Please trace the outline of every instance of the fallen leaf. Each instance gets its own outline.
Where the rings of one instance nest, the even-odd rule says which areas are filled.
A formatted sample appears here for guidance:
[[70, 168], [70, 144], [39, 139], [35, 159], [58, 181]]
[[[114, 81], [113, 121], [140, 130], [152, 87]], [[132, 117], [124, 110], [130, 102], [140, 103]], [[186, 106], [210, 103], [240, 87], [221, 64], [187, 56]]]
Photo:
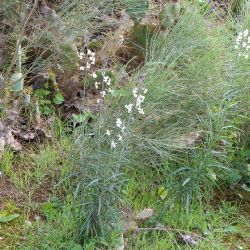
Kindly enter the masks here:
[[6, 146], [11, 146], [9, 147], [15, 151], [20, 151], [22, 148], [21, 144], [15, 139], [12, 133], [12, 130], [9, 128], [8, 127], [5, 131], [5, 142]]
[[17, 111], [13, 109], [14, 110], [7, 110], [6, 112], [8, 113], [8, 117], [5, 121], [4, 123], [5, 127], [13, 127], [15, 124], [18, 117], [18, 113]]
[[18, 132], [17, 136], [22, 139], [27, 141], [32, 140], [36, 138], [36, 134], [33, 132], [27, 132], [23, 131], [19, 133]]

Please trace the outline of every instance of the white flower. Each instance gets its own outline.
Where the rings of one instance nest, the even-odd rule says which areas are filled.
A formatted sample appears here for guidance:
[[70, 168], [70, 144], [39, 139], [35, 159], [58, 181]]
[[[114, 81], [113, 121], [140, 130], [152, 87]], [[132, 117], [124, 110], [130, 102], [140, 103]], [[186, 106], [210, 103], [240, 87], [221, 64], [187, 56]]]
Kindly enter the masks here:
[[40, 220], [40, 216], [36, 215], [35, 216], [35, 220]]
[[239, 35], [237, 38], [237, 40], [239, 43], [242, 39], [242, 36]]
[[88, 55], [92, 55], [92, 51], [88, 49], [87, 52]]
[[125, 107], [128, 111], [128, 113], [131, 113], [133, 108], [134, 104], [127, 104], [129, 105], [125, 105]]
[[90, 57], [89, 60], [90, 60], [90, 64], [93, 65], [95, 64], [95, 57]]
[[248, 29], [247, 28], [244, 32], [243, 30], [243, 36], [247, 37], [249, 32], [248, 33]]
[[138, 90], [138, 88], [134, 88], [133, 90], [133, 94], [136, 99], [138, 95], [137, 96]]
[[79, 53], [79, 57], [82, 61], [84, 54], [83, 52], [82, 52]]
[[92, 74], [93, 78], [97, 78], [97, 74], [95, 72]]
[[123, 127], [122, 126], [122, 122], [120, 118], [117, 118], [116, 122], [116, 126], [119, 128]]
[[116, 148], [116, 144], [112, 139], [111, 144], [111, 148]]
[[121, 129], [121, 131], [123, 134], [126, 128], [124, 125]]
[[31, 221], [26, 220], [25, 223], [26, 225], [31, 226], [32, 225]]
[[144, 114], [144, 110], [141, 108], [139, 108], [137, 109], [139, 113], [143, 115]]
[[245, 42], [243, 42], [242, 45], [243, 48], [247, 47], [247, 43]]
[[108, 92], [112, 94], [114, 91], [114, 89], [113, 91], [110, 87], [108, 90]]
[[95, 82], [95, 87], [97, 90], [100, 84], [99, 82]]
[[143, 92], [145, 95], [148, 91], [148, 89], [144, 88], [143, 87]]
[[111, 80], [109, 76], [104, 76], [103, 78], [103, 82], [107, 84], [108, 85], [112, 84], [111, 83]]
[[110, 136], [111, 135], [111, 131], [109, 130], [107, 130], [106, 133], [107, 136]]
[[140, 103], [144, 102], [145, 96], [140, 95], [138, 96], [136, 102], [137, 100], [137, 104], [138, 103], [142, 104]]
[[86, 69], [90, 69], [90, 65], [91, 66], [87, 61], [86, 68]]
[[118, 140], [118, 141], [122, 141], [123, 139], [123, 137], [119, 134], [118, 136], [117, 134]]
[[80, 69], [82, 71], [86, 70], [85, 69], [85, 67], [81, 66]]
[[100, 93], [103, 99], [105, 97], [106, 93], [105, 89], [104, 91], [101, 91]]
[[245, 59], [248, 59], [249, 57], [249, 55], [245, 55]]

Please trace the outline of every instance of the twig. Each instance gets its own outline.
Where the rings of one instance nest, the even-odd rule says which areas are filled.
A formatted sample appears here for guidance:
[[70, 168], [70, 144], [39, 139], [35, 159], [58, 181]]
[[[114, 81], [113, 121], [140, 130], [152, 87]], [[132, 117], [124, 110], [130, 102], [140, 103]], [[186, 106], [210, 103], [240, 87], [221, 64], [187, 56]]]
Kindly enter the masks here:
[[215, 242], [211, 241], [204, 237], [192, 232], [184, 230], [171, 228], [161, 227], [156, 227], [154, 228], [138, 228], [134, 229], [134, 230], [135, 233], [139, 233], [145, 231], [156, 231], [169, 232], [167, 233], [171, 232], [184, 233], [189, 234], [198, 238], [202, 240], [208, 241], [209, 242], [215, 245]]

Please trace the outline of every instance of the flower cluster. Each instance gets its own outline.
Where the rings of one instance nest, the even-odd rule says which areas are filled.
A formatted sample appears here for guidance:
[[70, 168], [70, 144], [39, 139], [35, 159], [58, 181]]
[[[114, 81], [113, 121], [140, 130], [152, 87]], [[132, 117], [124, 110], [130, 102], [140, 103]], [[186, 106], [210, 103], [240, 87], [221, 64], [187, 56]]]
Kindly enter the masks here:
[[[95, 83], [95, 88], [98, 89], [99, 89], [99, 86], [102, 90], [100, 92], [101, 97], [104, 98], [107, 94], [111, 94], [115, 91], [110, 87], [111, 83], [111, 79], [108, 75], [107, 76], [105, 72], [100, 73], [102, 74], [102, 83], [97, 81]], [[92, 75], [93, 78], [96, 79], [97, 79], [97, 74], [94, 72]], [[98, 102], [100, 102], [100, 99], [98, 99]]]
[[239, 51], [239, 54], [237, 55], [245, 57], [246, 59], [249, 58], [249, 52], [248, 52], [250, 48], [250, 41], [249, 30], [247, 29], [244, 31], [239, 33], [239, 34], [236, 41], [235, 49]]
[[[119, 131], [117, 135], [116, 136], [118, 141], [121, 142], [123, 141], [123, 137], [125, 132], [126, 127], [124, 125], [123, 120], [122, 122], [121, 118], [117, 118], [116, 121], [116, 127]], [[115, 141], [115, 139], [112, 139], [111, 142], [111, 148], [116, 148], [117, 144]], [[112, 132], [113, 131], [107, 130], [106, 133], [106, 135], [110, 137]]]
[[[147, 93], [147, 89], [143, 88], [142, 89], [134, 88], [132, 92], [136, 102], [125, 105], [125, 107], [127, 111], [129, 114], [132, 113], [134, 107], [138, 112], [140, 114], [144, 114], [144, 111], [142, 107], [142, 103], [144, 102], [146, 96], [142, 95]], [[117, 118], [115, 124], [116, 127], [119, 131], [117, 135], [116, 135], [118, 142], [122, 142], [123, 141], [126, 127], [125, 128], [124, 123], [121, 118]], [[112, 139], [111, 142], [111, 147], [112, 149], [116, 148], [117, 144], [116, 140]], [[110, 137], [112, 132], [113, 131], [107, 130], [106, 133], [106, 135]]]
[[[80, 70], [84, 71], [86, 68], [87, 70], [90, 69], [91, 66], [95, 64], [95, 53], [88, 49], [87, 51], [87, 55], [88, 61], [87, 59], [86, 67], [82, 66], [81, 65]], [[80, 60], [84, 60], [83, 59], [85, 55], [84, 52], [80, 52], [79, 55]]]
[[135, 99], [135, 104], [131, 103], [127, 105], [125, 105], [126, 110], [127, 108], [128, 113], [131, 113], [133, 109], [134, 105], [135, 107], [135, 108], [138, 112], [138, 113], [143, 115], [144, 113], [144, 111], [142, 107], [141, 106], [145, 99], [145, 96], [142, 94], [146, 94], [148, 90], [144, 88], [143, 87], [140, 91], [138, 88], [134, 88], [132, 92]]

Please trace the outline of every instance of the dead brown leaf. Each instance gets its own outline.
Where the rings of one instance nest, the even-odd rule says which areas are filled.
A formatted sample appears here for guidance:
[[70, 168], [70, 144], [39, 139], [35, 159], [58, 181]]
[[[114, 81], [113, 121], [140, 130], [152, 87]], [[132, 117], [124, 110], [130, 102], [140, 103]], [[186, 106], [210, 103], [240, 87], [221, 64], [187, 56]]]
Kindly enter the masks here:
[[20, 151], [22, 148], [21, 144], [15, 139], [12, 133], [13, 132], [11, 128], [6, 128], [5, 131], [5, 140], [6, 146], [8, 146], [15, 151]]

